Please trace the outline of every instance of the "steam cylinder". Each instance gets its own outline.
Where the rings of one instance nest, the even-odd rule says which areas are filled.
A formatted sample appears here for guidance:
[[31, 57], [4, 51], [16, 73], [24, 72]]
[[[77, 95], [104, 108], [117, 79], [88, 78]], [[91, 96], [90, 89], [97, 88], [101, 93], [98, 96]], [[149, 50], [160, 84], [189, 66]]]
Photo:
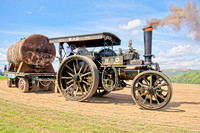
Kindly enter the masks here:
[[54, 60], [56, 55], [56, 51], [55, 47], [53, 43], [49, 43], [49, 39], [45, 36], [38, 34], [34, 34], [30, 36], [21, 40], [22, 41], [17, 42], [11, 46], [10, 47], [7, 52], [7, 58], [8, 62], [14, 64], [17, 68], [21, 62], [22, 62], [34, 68], [39, 68], [37, 69], [44, 68], [45, 68], [51, 64]]
[[152, 32], [153, 28], [146, 28], [142, 29], [144, 30], [144, 50], [145, 64], [151, 64], [152, 62]]

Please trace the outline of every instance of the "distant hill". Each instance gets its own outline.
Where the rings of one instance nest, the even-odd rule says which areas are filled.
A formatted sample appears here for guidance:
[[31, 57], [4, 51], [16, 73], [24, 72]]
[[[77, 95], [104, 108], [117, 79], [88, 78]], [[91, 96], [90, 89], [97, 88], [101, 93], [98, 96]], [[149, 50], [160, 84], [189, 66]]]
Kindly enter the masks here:
[[190, 69], [186, 69], [182, 68], [184, 69], [180, 68], [182, 69], [163, 69], [162, 72], [168, 76], [174, 76], [179, 75], [183, 73], [185, 73], [191, 71]]
[[200, 84], [200, 70], [191, 70], [189, 71], [176, 76], [169, 76], [170, 80], [175, 83], [181, 83], [196, 84]]

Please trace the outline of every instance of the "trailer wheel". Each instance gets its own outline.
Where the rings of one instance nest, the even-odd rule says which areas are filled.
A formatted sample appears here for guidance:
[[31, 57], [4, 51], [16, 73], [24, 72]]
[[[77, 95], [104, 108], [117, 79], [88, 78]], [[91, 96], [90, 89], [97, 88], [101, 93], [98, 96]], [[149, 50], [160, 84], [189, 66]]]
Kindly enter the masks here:
[[29, 88], [29, 83], [27, 78], [21, 78], [19, 79], [18, 88], [20, 92], [24, 93], [28, 92]]
[[170, 81], [163, 73], [156, 71], [146, 71], [137, 75], [134, 79], [132, 83], [131, 90], [132, 97], [135, 102], [140, 106], [143, 108], [151, 110], [154, 110], [162, 108], [168, 104], [171, 99], [172, 95], [172, 86]]
[[7, 78], [7, 83], [8, 87], [11, 87], [12, 85], [12, 79], [11, 78]]
[[60, 65], [57, 75], [58, 88], [59, 90], [67, 100], [76, 101], [83, 101], [87, 99], [93, 95], [95, 93], [98, 86], [99, 80], [99, 72], [96, 65], [94, 63], [90, 58], [83, 56], [77, 55], [76, 55], [68, 57], [65, 61], [64, 59], [63, 63]]

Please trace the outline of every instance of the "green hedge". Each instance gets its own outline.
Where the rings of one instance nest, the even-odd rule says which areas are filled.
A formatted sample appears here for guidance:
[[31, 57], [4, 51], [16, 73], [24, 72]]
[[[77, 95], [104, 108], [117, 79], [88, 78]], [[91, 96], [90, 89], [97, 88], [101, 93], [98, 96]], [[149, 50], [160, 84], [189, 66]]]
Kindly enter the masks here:
[[176, 83], [180, 83], [193, 84], [200, 84], [200, 70], [193, 70], [188, 72], [175, 76], [171, 76], [169, 77], [172, 82]]

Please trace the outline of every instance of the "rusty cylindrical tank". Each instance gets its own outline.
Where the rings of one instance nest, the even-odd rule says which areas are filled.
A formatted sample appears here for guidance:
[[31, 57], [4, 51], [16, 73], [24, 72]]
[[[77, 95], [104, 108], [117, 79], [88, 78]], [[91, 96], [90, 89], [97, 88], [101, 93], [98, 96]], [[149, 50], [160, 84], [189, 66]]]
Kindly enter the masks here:
[[49, 44], [49, 39], [45, 36], [38, 34], [34, 34], [30, 36], [29, 36], [14, 44], [8, 49], [7, 54], [7, 58], [8, 62], [14, 64], [17, 68], [22, 61], [24, 63], [31, 67], [40, 69], [41, 68], [45, 68], [50, 65], [54, 61], [56, 54], [56, 50], [54, 44], [50, 43]]

